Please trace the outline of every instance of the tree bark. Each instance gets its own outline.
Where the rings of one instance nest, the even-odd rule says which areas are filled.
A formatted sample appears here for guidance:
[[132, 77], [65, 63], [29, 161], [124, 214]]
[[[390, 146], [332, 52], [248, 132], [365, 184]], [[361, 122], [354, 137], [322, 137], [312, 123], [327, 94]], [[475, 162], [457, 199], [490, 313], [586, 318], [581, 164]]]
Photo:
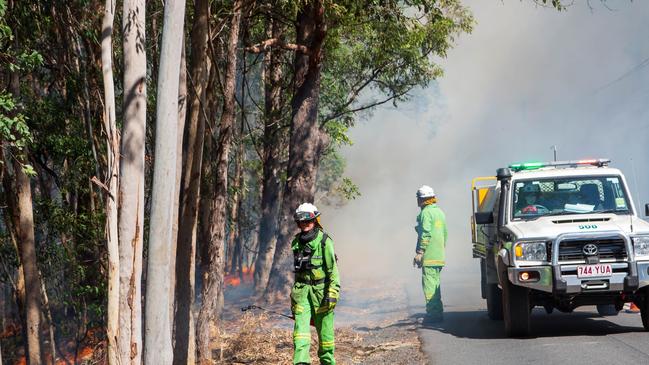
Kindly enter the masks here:
[[209, 80], [209, 65], [207, 54], [208, 36], [209, 0], [196, 0], [194, 4], [195, 12], [191, 35], [190, 88], [190, 99], [188, 105], [188, 115], [182, 153], [184, 162], [180, 192], [178, 246], [177, 250], [176, 271], [176, 292], [175, 299], [176, 307], [174, 361], [175, 365], [195, 364], [195, 333], [193, 307], [195, 295], [195, 266], [198, 208], [200, 195], [203, 149], [203, 144], [205, 137], [205, 127], [204, 110], [206, 99], [206, 91]]
[[296, 53], [294, 66], [295, 72], [295, 92], [292, 103], [291, 133], [289, 147], [289, 157], [286, 183], [282, 203], [282, 211], [278, 239], [271, 272], [265, 295], [268, 301], [287, 298], [291, 282], [291, 272], [290, 243], [293, 232], [292, 212], [301, 202], [312, 202], [315, 194], [317, 171], [324, 144], [324, 137], [319, 127], [318, 118], [322, 49], [327, 30], [324, 18], [324, 8], [321, 0], [316, 0], [305, 5], [298, 13], [296, 28], [297, 44], [306, 45], [310, 50], [309, 54]]
[[[239, 256], [238, 238], [239, 214], [241, 209], [242, 191], [241, 193], [243, 172], [242, 171], [243, 144], [241, 137], [243, 133], [235, 127], [235, 131], [233, 138], [236, 142], [236, 146], [234, 159], [234, 175], [232, 181], [232, 195], [230, 201], [229, 228], [228, 233], [226, 256], [228, 260], [225, 270], [227, 274], [235, 274], [239, 268], [238, 266]], [[243, 128], [243, 119], [240, 124]]]
[[[254, 286], [256, 295], [262, 294], [267, 285], [272, 263], [277, 238], [278, 216], [280, 207], [281, 183], [280, 173], [282, 165], [280, 156], [282, 140], [281, 131], [281, 107], [282, 103], [281, 90], [282, 69], [280, 55], [281, 51], [277, 48], [270, 48], [264, 56], [265, 111], [264, 124], [263, 179], [261, 197], [261, 216], [258, 237], [259, 248], [254, 273]], [[281, 37], [281, 26], [278, 21], [270, 16], [267, 25], [269, 36], [275, 38]]]
[[39, 272], [39, 278], [41, 281], [41, 290], [42, 302], [45, 316], [47, 320], [48, 324], [48, 330], [50, 345], [50, 355], [48, 360], [54, 365], [56, 358], [56, 344], [55, 337], [56, 327], [52, 316], [48, 297], [46, 288], [40, 271]]
[[119, 169], [119, 136], [116, 124], [114, 82], [112, 64], [112, 38], [116, 0], [106, 0], [105, 9], [102, 26], [101, 56], [102, 60], [102, 69], [104, 88], [104, 126], [107, 139], [107, 159], [106, 184], [108, 188], [105, 207], [106, 211], [106, 232], [108, 261], [107, 326], [107, 359], [109, 365], [118, 365], [117, 339], [119, 330], [119, 254], [117, 201]]
[[142, 322], [141, 287], [144, 208], [145, 168], [144, 164], [146, 129], [146, 65], [145, 42], [145, 0], [125, 0], [123, 4], [124, 92], [123, 121], [123, 131], [121, 137], [121, 153], [119, 187], [119, 223], [120, 299], [120, 311], [118, 343], [120, 365], [140, 365], [142, 355]]
[[[31, 365], [42, 363], [41, 321], [40, 280], [36, 257], [36, 246], [34, 230], [33, 205], [30, 180], [24, 171], [21, 161], [17, 158], [24, 158], [28, 153], [24, 150], [20, 151], [16, 150], [10, 152], [2, 150], [3, 164], [8, 171], [11, 165], [13, 172], [5, 171], [5, 178], [10, 188], [5, 191], [17, 239], [16, 246], [21, 267], [22, 284], [19, 278], [19, 286], [24, 284], [24, 291], [16, 293], [24, 295], [18, 300], [19, 307], [21, 300], [24, 306], [23, 317], [23, 333], [25, 337], [27, 363]], [[20, 96], [20, 80], [17, 72], [11, 72], [9, 76], [9, 90], [17, 101]]]
[[235, 116], [235, 93], [238, 40], [243, 0], [235, 0], [233, 6], [233, 13], [227, 47], [227, 64], [224, 81], [224, 104], [221, 118], [218, 148], [216, 159], [216, 176], [214, 196], [210, 208], [212, 212], [211, 223], [211, 237], [208, 248], [207, 271], [203, 272], [202, 303], [197, 324], [197, 339], [198, 361], [201, 365], [212, 362], [210, 350], [211, 328], [220, 312], [219, 300], [223, 287], [224, 262], [223, 251], [227, 202], [228, 164], [232, 132]]
[[182, 181], [182, 175], [183, 161], [182, 157], [183, 151], [183, 134], [186, 117], [187, 103], [187, 74], [185, 44], [185, 40], [183, 39], [181, 58], [180, 75], [178, 95], [178, 119], [176, 156], [180, 156], [176, 160], [176, 177], [174, 203], [173, 214], [174, 212], [172, 231], [172, 248], [170, 265], [171, 275], [170, 296], [169, 309], [170, 323], [172, 323], [172, 340], [175, 344], [174, 334], [175, 330], [173, 326], [175, 315], [175, 300], [176, 278], [175, 271], [178, 243], [179, 221], [180, 195], [180, 189]]
[[176, 215], [177, 203], [173, 200], [176, 195], [176, 178], [178, 129], [178, 98], [185, 5], [185, 0], [165, 0], [163, 30], [157, 90], [155, 155], [153, 179], [147, 272], [147, 294], [145, 318], [145, 346], [144, 359], [146, 364], [169, 364], [173, 361], [172, 338], [172, 331], [169, 314], [170, 288], [172, 275], [171, 260], [172, 247], [175, 243], [173, 235], [173, 219]]
[[41, 340], [40, 336], [41, 330], [40, 316], [41, 312], [40, 289], [41, 285], [37, 267], [32, 200], [30, 180], [23, 170], [20, 162], [13, 159], [13, 170], [15, 181], [14, 189], [15, 195], [11, 197], [11, 209], [13, 216], [13, 222], [17, 232], [19, 257], [23, 267], [23, 271], [25, 287], [25, 316], [24, 321], [26, 330], [27, 360], [30, 365], [41, 364], [42, 360]]

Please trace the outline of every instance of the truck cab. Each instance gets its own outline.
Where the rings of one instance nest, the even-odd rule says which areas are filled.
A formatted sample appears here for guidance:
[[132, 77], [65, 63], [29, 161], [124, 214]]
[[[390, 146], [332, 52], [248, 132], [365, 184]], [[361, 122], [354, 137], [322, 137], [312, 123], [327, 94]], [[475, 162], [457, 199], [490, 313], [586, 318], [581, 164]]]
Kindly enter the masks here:
[[508, 336], [526, 336], [531, 332], [530, 313], [535, 306], [542, 306], [549, 314], [555, 309], [564, 312], [571, 312], [579, 306], [595, 305], [601, 315], [616, 315], [626, 302], [634, 302], [641, 310], [642, 324], [649, 331], [649, 223], [639, 218], [635, 210], [631, 194], [621, 171], [610, 167], [607, 159], [515, 164], [498, 169], [496, 177], [476, 178], [472, 185], [472, 201], [473, 213], [471, 221], [473, 248], [473, 256], [480, 259], [482, 295], [486, 300], [489, 318], [496, 320], [503, 319]]

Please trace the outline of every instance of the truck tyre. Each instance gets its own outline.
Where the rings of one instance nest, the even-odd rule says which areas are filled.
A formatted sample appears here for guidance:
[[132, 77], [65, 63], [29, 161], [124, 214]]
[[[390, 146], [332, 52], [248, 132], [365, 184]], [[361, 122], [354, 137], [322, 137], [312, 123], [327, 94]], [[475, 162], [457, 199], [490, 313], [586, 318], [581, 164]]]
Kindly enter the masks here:
[[636, 301], [636, 305], [640, 308], [641, 314], [642, 323], [645, 331], [649, 331], [649, 291], [646, 287], [642, 291], [642, 298], [638, 301]]
[[616, 308], [615, 304], [599, 304], [595, 307], [597, 307], [597, 311], [600, 316], [617, 316], [619, 312]]
[[487, 284], [487, 291], [486, 295], [488, 316], [492, 320], [503, 320], [503, 310], [502, 291], [497, 284]]
[[503, 310], [506, 333], [508, 337], [524, 337], [529, 335], [531, 327], [530, 318], [530, 306], [529, 289], [511, 284], [508, 280], [504, 282], [502, 294], [503, 302]]

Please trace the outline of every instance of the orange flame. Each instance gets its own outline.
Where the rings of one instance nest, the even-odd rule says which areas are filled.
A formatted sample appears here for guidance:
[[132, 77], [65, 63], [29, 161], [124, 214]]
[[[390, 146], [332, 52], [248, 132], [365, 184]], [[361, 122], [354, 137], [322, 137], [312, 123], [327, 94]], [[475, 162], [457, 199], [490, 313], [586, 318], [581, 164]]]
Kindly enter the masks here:
[[243, 266], [241, 276], [237, 274], [229, 274], [225, 275], [224, 282], [226, 286], [236, 287], [244, 283], [252, 283], [254, 279], [253, 280], [254, 274], [254, 267]]

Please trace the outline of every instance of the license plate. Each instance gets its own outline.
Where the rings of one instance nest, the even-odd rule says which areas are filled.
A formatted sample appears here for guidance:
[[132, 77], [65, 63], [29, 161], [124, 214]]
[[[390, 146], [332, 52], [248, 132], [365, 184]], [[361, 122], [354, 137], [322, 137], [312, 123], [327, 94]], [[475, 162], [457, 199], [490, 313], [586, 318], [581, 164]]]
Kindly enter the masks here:
[[581, 265], [577, 267], [577, 275], [579, 278], [588, 277], [607, 277], [612, 275], [612, 269], [610, 264], [596, 264], [592, 265]]

